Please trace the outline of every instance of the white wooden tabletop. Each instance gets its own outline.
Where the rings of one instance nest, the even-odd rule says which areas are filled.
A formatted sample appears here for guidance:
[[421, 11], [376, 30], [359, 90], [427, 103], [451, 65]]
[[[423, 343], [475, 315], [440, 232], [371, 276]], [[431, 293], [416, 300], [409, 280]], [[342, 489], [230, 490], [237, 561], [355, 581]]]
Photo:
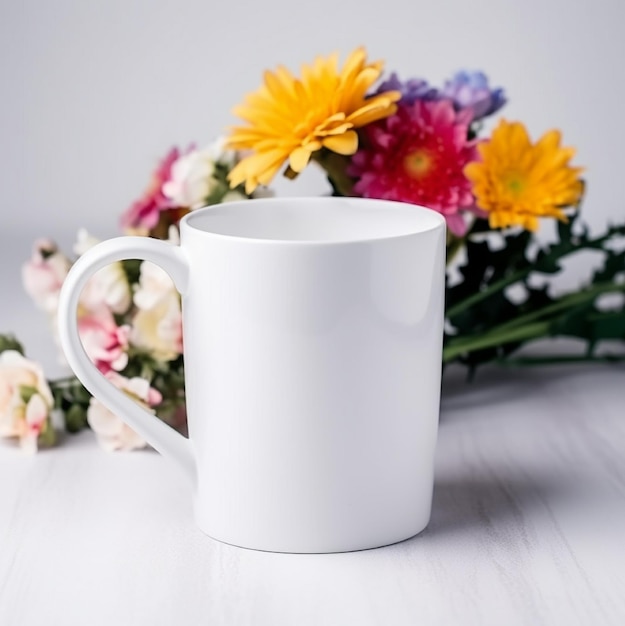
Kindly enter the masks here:
[[141, 625], [367, 626], [438, 625], [622, 625], [625, 621], [625, 374], [624, 366], [573, 366], [518, 371], [486, 371], [468, 386], [457, 371], [445, 378], [432, 519], [425, 533], [401, 543], [375, 550], [329, 555], [292, 555], [258, 552], [220, 544], [195, 529], [187, 486], [169, 462], [150, 451], [108, 454], [98, 449], [90, 431], [69, 438], [64, 446], [29, 458], [6, 443], [0, 447], [0, 624], [4, 626]]

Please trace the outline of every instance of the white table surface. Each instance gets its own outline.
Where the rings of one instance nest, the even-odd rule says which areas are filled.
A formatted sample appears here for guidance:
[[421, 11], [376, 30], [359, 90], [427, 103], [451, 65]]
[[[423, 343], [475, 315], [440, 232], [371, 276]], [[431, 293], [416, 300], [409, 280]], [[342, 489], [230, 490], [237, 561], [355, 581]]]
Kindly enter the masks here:
[[625, 367], [600, 365], [485, 372], [469, 386], [456, 371], [446, 378], [442, 408], [432, 520], [425, 532], [404, 542], [375, 550], [329, 555], [293, 555], [258, 552], [225, 545], [204, 536], [193, 524], [189, 489], [174, 467], [154, 452], [107, 454], [98, 448], [90, 431], [68, 438], [64, 446], [30, 458], [8, 444], [0, 445], [0, 622], [1, 626], [196, 625], [318, 625], [389, 626], [443, 624], [514, 626], [625, 624]]

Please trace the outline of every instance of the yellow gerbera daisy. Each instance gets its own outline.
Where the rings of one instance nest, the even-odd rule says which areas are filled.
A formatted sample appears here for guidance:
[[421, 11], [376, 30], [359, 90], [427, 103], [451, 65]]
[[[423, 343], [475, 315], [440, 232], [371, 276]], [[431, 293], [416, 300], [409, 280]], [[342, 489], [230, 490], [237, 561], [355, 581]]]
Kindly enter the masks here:
[[538, 217], [554, 217], [563, 221], [568, 220], [562, 209], [575, 204], [579, 201], [583, 187], [579, 175], [584, 169], [570, 166], [569, 162], [575, 154], [575, 149], [560, 147], [561, 135], [558, 130], [551, 130], [544, 134], [537, 143], [532, 144], [525, 127], [522, 123], [502, 120], [494, 131], [489, 141], [479, 144], [478, 149], [482, 161], [469, 163], [464, 169], [465, 174], [472, 183], [477, 206], [488, 213], [490, 228], [502, 228], [517, 225], [533, 231], [538, 228]]
[[252, 154], [242, 159], [230, 173], [229, 180], [233, 188], [245, 181], [246, 192], [250, 193], [260, 184], [267, 185], [286, 161], [293, 173], [297, 174], [305, 168], [314, 152], [324, 148], [343, 155], [355, 154], [358, 146], [358, 136], [354, 129], [391, 115], [397, 110], [394, 103], [402, 97], [399, 91], [390, 91], [367, 98], [367, 91], [380, 76], [383, 65], [380, 61], [367, 64], [365, 48], [357, 48], [349, 57], [339, 72], [337, 54], [326, 57], [317, 57], [312, 65], [302, 65], [302, 78], [296, 78], [283, 66], [264, 73], [264, 84], [255, 92], [249, 94], [242, 105], [232, 111], [248, 125], [234, 127], [227, 142], [229, 148], [237, 150], [251, 150]]

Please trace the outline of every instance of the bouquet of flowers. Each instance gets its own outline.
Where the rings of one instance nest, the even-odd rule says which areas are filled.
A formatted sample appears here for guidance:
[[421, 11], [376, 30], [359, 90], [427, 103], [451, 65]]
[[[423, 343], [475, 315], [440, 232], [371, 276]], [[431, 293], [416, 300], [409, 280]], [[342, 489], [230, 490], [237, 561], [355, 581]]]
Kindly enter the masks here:
[[[448, 271], [443, 365], [458, 361], [472, 372], [482, 363], [524, 364], [625, 359], [625, 252], [618, 244], [625, 234], [625, 224], [611, 226], [602, 234], [593, 238], [578, 219], [584, 188], [580, 168], [570, 164], [575, 150], [561, 145], [560, 131], [552, 130], [533, 142], [522, 122], [499, 119], [490, 135], [484, 133], [483, 120], [499, 112], [507, 100], [502, 88], [491, 88], [483, 72], [459, 72], [439, 89], [420, 79], [401, 80], [395, 73], [381, 83], [383, 62], [368, 62], [365, 50], [359, 47], [340, 67], [337, 56], [319, 57], [295, 76], [283, 66], [265, 73], [262, 85], [233, 110], [243, 123], [230, 129], [229, 134], [204, 148], [171, 149], [156, 168], [144, 193], [121, 217], [123, 231], [177, 242], [179, 219], [199, 207], [270, 194], [269, 185], [280, 171], [291, 180], [311, 164], [324, 169], [334, 195], [380, 198], [425, 206], [441, 213], [448, 223]], [[122, 261], [96, 273], [81, 296], [78, 327], [86, 351], [101, 373], [180, 432], [186, 428], [180, 298], [166, 272], [148, 262]], [[90, 426], [106, 449], [134, 449], [147, 445], [140, 437], [90, 395], [74, 377], [48, 382], [38, 364], [26, 358], [16, 338], [0, 335], [0, 435], [17, 438], [28, 451], [54, 444], [59, 429], [52, 417], [61, 416], [61, 428], [73, 433]], [[72, 262], [52, 241], [39, 240], [23, 270], [24, 286], [37, 305], [54, 321], [59, 291]], [[550, 277], [560, 272], [562, 259], [582, 250], [601, 251], [603, 260], [588, 282], [572, 292], [553, 296]], [[557, 335], [583, 340], [580, 353], [519, 357], [517, 349], [532, 341]], [[534, 235], [542, 220], [557, 220], [558, 240], [543, 246]], [[78, 256], [97, 241], [83, 230], [73, 250]], [[612, 340], [612, 352], [598, 351], [602, 340]]]

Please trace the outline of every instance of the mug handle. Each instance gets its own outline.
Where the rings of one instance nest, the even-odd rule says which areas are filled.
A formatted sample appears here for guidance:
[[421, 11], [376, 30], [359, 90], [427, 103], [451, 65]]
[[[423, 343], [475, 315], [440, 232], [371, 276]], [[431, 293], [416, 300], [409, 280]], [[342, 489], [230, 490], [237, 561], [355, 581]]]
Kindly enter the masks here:
[[179, 293], [184, 294], [188, 286], [189, 265], [185, 254], [181, 247], [148, 237], [126, 236], [103, 241], [85, 252], [70, 269], [61, 289], [58, 308], [58, 325], [61, 346], [73, 371], [88, 391], [131, 427], [161, 454], [174, 460], [195, 486], [196, 478], [196, 465], [190, 440], [186, 438], [145, 409], [141, 407], [104, 377], [87, 356], [80, 339], [78, 330], [77, 309], [81, 292], [89, 279], [94, 273], [109, 264], [123, 260], [136, 258], [153, 262], [163, 268], [170, 275]]

